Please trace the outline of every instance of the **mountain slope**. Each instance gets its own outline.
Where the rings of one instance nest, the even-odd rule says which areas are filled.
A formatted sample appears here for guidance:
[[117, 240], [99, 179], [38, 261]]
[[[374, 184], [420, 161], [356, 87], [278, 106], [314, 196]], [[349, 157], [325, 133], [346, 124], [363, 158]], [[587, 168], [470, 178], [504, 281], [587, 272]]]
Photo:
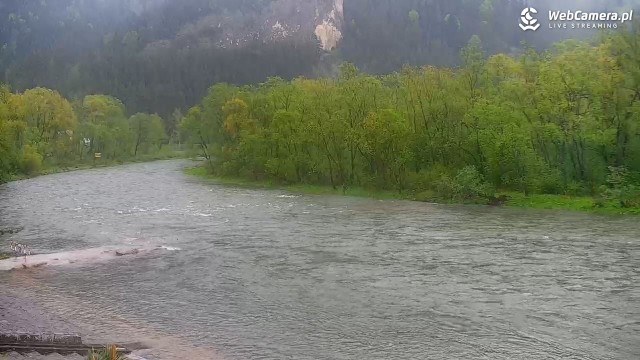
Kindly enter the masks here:
[[[130, 110], [169, 114], [176, 108], [185, 108], [197, 102], [212, 83], [221, 82], [244, 84], [260, 82], [271, 76], [291, 77], [326, 75], [334, 70], [336, 62], [347, 60], [369, 72], [382, 73], [399, 70], [404, 64], [420, 65], [425, 64], [457, 65], [459, 51], [475, 33], [488, 53], [517, 51], [524, 39], [540, 48], [565, 36], [574, 36], [579, 33], [540, 31], [533, 36], [518, 30], [517, 24], [522, 8], [532, 2], [542, 10], [555, 3], [551, 0], [204, 0], [46, 0], [32, 1], [8, 0], [0, 2], [0, 78], [18, 90], [38, 86], [54, 87], [72, 99], [90, 93], [108, 93], [122, 99]], [[631, 4], [638, 5], [640, 0], [606, 0], [606, 7], [613, 9]], [[596, 1], [566, 0], [566, 7], [599, 6]]]

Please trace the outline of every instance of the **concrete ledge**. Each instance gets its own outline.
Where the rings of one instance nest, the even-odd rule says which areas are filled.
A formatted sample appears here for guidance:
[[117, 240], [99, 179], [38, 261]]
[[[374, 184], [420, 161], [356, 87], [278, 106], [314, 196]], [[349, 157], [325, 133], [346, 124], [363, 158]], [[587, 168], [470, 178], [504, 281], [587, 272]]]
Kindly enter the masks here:
[[82, 345], [82, 340], [80, 335], [74, 334], [59, 334], [43, 333], [39, 334], [17, 333], [12, 334], [0, 334], [0, 344], [18, 344], [41, 345]]

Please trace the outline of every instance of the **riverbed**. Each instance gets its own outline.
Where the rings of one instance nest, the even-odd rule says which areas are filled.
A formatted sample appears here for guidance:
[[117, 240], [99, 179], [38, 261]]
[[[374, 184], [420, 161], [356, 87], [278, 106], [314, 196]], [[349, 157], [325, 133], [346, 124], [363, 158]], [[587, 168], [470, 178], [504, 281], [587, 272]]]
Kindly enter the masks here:
[[163, 248], [140, 256], [117, 258], [104, 262], [0, 272], [0, 286], [18, 292], [74, 323], [87, 339], [98, 341], [142, 341], [155, 349], [154, 359], [199, 358], [218, 359], [640, 359], [640, 222], [637, 217], [475, 206], [456, 206], [332, 196], [299, 195], [277, 190], [253, 190], [205, 183], [182, 173], [187, 161], [161, 161], [46, 176], [0, 185], [0, 226], [23, 228], [20, 233], [3, 237], [5, 248], [12, 239], [28, 245], [36, 253], [55, 253], [107, 247]]

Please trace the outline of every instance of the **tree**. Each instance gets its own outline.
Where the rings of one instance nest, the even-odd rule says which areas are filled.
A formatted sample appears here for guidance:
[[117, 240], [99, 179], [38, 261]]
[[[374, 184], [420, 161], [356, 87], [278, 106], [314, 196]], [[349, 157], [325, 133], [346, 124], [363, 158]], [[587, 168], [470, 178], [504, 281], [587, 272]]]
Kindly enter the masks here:
[[77, 124], [76, 116], [70, 103], [56, 91], [43, 88], [36, 88], [25, 91], [21, 96], [21, 101], [23, 105], [23, 115], [30, 130], [27, 134], [29, 142], [33, 143], [44, 158], [52, 157], [62, 159], [69, 156], [72, 149], [72, 142], [73, 132], [76, 128]]
[[469, 101], [472, 103], [478, 99], [479, 95], [478, 91], [481, 84], [483, 74], [485, 61], [482, 47], [482, 43], [478, 35], [473, 35], [470, 39], [466, 47], [463, 48], [460, 53], [461, 62], [463, 67], [462, 75], [464, 79], [465, 85], [469, 95]]
[[208, 123], [203, 115], [202, 110], [198, 105], [194, 107], [190, 108], [180, 124], [180, 131], [188, 143], [197, 145], [208, 162], [211, 170], [213, 169], [212, 154], [210, 147], [219, 130], [214, 124]]
[[406, 175], [406, 169], [412, 156], [408, 144], [405, 140], [409, 137], [410, 131], [408, 123], [395, 111], [391, 109], [385, 109], [377, 113], [373, 112], [369, 114], [363, 125], [363, 129], [361, 143], [363, 151], [368, 161], [370, 169], [373, 174], [377, 175], [379, 181], [378, 186], [384, 188], [391, 184], [400, 192], [405, 188], [404, 179]]
[[81, 116], [79, 128], [80, 138], [81, 143], [88, 142], [88, 152], [92, 157], [94, 152], [98, 152], [103, 153], [103, 156], [114, 158], [125, 155], [123, 150], [127, 148], [130, 144], [131, 135], [129, 129], [126, 125], [125, 108], [121, 101], [113, 97], [105, 95], [89, 95], [84, 98], [79, 112]]
[[[255, 86], [236, 87], [219, 83], [212, 87], [199, 105], [191, 109], [181, 122], [180, 132], [193, 145], [201, 149], [211, 168], [220, 174], [284, 182], [324, 184], [335, 187], [363, 186], [421, 193], [442, 192], [437, 198], [487, 201], [496, 189], [520, 191], [526, 195], [534, 193], [595, 194], [606, 181], [609, 166], [623, 164], [630, 175], [625, 178], [634, 191], [640, 169], [640, 97], [634, 73], [637, 62], [635, 40], [623, 30], [624, 35], [610, 35], [595, 43], [569, 41], [558, 44], [552, 51], [539, 53], [529, 47], [519, 56], [499, 54], [486, 58], [479, 37], [473, 36], [460, 54], [461, 68], [446, 68], [433, 66], [405, 67], [401, 72], [382, 76], [367, 75], [352, 64], [342, 64], [336, 77], [312, 79], [300, 78], [290, 81], [275, 77]], [[500, 12], [499, 1], [475, 2], [487, 16]], [[421, 18], [431, 16], [423, 12], [413, 20], [425, 26]], [[628, 71], [632, 74], [630, 80], [623, 75]]]
[[241, 99], [236, 97], [226, 102], [223, 107], [222, 110], [224, 114], [224, 122], [223, 126], [226, 133], [232, 142], [240, 137], [242, 132], [254, 130], [256, 126], [256, 124], [250, 117], [248, 104]]
[[60, 131], [73, 130], [76, 124], [76, 117], [69, 102], [65, 99], [56, 91], [43, 88], [35, 88], [24, 92], [22, 100], [24, 104], [24, 115], [29, 126], [33, 127], [36, 131], [34, 140], [37, 142], [49, 141], [57, 137]]
[[140, 149], [147, 150], [152, 147], [160, 148], [162, 140], [167, 136], [164, 132], [163, 121], [159, 116], [154, 114], [152, 115], [141, 113], [139, 113], [132, 116], [129, 120], [129, 125], [134, 138], [134, 144], [133, 155], [137, 156]]
[[0, 88], [0, 182], [6, 179], [13, 169], [15, 160], [14, 156], [14, 145], [11, 136], [12, 135], [9, 120], [9, 111], [8, 104], [11, 94], [9, 88], [3, 85]]

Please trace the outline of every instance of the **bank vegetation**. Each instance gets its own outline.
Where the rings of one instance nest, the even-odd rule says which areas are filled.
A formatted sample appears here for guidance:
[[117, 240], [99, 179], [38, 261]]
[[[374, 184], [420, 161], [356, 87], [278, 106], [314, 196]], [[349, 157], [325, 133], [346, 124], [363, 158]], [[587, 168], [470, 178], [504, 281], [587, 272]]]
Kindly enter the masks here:
[[396, 192], [417, 199], [449, 202], [502, 203], [513, 197], [522, 204], [535, 195], [574, 197], [582, 204], [587, 196], [592, 207], [634, 211], [640, 208], [640, 34], [638, 24], [632, 28], [601, 35], [595, 42], [565, 41], [544, 52], [527, 49], [517, 56], [501, 54], [485, 57], [479, 37], [474, 36], [460, 54], [462, 66], [455, 68], [433, 67], [405, 67], [402, 71], [383, 76], [372, 76], [361, 72], [353, 65], [345, 64], [336, 78], [282, 80], [274, 77], [256, 86], [213, 85], [200, 104], [190, 109], [180, 124], [181, 135], [205, 157], [208, 171], [215, 176], [281, 184], [302, 184], [327, 186], [337, 190], [357, 188]]
[[14, 93], [6, 86], [0, 86], [0, 182], [16, 178], [25, 177], [72, 168], [96, 166], [117, 163], [165, 158], [180, 155], [176, 132], [169, 134], [162, 118], [154, 114], [139, 113], [128, 116], [124, 104], [116, 98], [105, 95], [90, 95], [78, 100], [71, 102], [54, 90], [43, 88], [30, 89], [20, 93]]

